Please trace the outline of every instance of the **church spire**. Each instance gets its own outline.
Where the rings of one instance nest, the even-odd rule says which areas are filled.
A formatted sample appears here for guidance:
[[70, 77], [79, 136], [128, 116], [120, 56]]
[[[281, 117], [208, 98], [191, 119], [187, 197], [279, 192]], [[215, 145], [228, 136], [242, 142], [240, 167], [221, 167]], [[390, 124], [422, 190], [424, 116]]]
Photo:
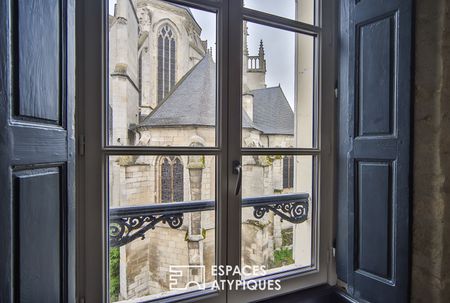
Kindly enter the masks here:
[[264, 52], [263, 40], [261, 39], [260, 41], [259, 52], [258, 54], [260, 58], [264, 58], [265, 53]]
[[258, 55], [259, 59], [259, 69], [264, 72], [266, 72], [266, 64], [264, 48], [263, 41], [261, 38], [260, 43]]

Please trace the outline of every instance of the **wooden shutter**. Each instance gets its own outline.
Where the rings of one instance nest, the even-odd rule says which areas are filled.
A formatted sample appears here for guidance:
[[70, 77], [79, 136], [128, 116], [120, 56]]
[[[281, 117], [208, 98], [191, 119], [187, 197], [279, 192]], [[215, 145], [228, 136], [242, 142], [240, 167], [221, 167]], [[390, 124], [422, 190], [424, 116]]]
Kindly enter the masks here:
[[339, 195], [337, 268], [339, 278], [347, 282], [349, 293], [357, 299], [372, 302], [408, 302], [409, 262], [410, 168], [411, 64], [412, 0], [342, 0], [341, 5], [341, 23], [340, 40], [341, 44], [340, 99]]
[[74, 0], [35, 0], [31, 1], [0, 1], [0, 115], [0, 302], [75, 302], [75, 207], [74, 194], [75, 184], [74, 159], [75, 155], [74, 132], [74, 94], [75, 90], [74, 65]]

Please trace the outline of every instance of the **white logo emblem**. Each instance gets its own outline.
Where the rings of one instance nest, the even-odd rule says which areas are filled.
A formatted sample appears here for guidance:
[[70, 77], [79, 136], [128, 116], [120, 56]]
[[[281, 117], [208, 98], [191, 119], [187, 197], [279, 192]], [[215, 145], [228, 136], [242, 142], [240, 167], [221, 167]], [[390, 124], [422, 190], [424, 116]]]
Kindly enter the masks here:
[[205, 266], [201, 265], [170, 265], [169, 270], [170, 275], [169, 277], [170, 285], [169, 283], [170, 290], [186, 290], [194, 287], [197, 289], [205, 290]]

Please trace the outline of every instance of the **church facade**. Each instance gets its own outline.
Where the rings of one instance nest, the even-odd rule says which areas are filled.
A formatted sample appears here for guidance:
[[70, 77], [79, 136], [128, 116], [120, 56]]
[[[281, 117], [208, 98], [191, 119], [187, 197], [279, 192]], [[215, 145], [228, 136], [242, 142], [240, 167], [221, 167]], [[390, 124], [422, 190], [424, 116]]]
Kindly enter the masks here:
[[[143, 146], [177, 146], [210, 147], [216, 145], [217, 66], [209, 42], [201, 39], [202, 30], [190, 9], [158, 0], [118, 0], [109, 19], [109, 129], [111, 145]], [[210, 269], [215, 262], [215, 211], [185, 214], [183, 226], [175, 230], [163, 224], [147, 232], [146, 238], [136, 240], [119, 248], [119, 274], [120, 288], [116, 299], [125, 300], [147, 296], [157, 296], [169, 290], [169, 265], [206, 265], [206, 282], [212, 281]], [[216, 159], [212, 156], [139, 156], [124, 155], [111, 157], [109, 163], [110, 207], [139, 206], [151, 204], [215, 199], [216, 185]], [[266, 87], [266, 74], [271, 62], [266, 62], [262, 40], [257, 54], [250, 55], [247, 46], [247, 28], [244, 23], [242, 122], [242, 145], [248, 147], [291, 147], [295, 145], [294, 130], [294, 113], [280, 86]], [[282, 222], [271, 213], [256, 221], [250, 210], [244, 210], [242, 225], [243, 264], [274, 267], [274, 252], [283, 248], [292, 249], [295, 229], [290, 222]], [[293, 157], [252, 156], [243, 158], [243, 198], [293, 192], [295, 162]]]

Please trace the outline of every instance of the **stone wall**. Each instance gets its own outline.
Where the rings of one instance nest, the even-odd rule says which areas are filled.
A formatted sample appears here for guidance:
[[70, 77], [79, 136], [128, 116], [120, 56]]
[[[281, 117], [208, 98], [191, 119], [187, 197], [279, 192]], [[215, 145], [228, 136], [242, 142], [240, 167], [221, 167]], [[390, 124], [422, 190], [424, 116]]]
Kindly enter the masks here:
[[126, 187], [125, 192], [127, 199], [127, 203], [135, 205], [143, 204], [147, 204], [152, 201], [151, 196], [150, 186], [149, 185], [152, 179], [150, 172], [150, 165], [141, 164], [139, 165], [133, 165], [124, 167], [125, 171], [125, 181], [123, 185]]
[[450, 121], [450, 0], [438, 0], [430, 1], [416, 0], [415, 59], [415, 90], [414, 113], [414, 171], [413, 216], [412, 297], [412, 302], [450, 302]]
[[146, 239], [134, 241], [122, 247], [120, 253], [122, 261], [122, 267], [120, 271], [121, 295], [121, 299], [139, 298], [143, 296], [157, 294], [162, 292], [169, 291], [169, 285], [170, 281], [169, 276], [169, 270], [171, 265], [188, 265], [188, 255], [187, 242], [185, 239], [186, 229], [175, 230], [165, 226], [159, 226], [149, 232]]

